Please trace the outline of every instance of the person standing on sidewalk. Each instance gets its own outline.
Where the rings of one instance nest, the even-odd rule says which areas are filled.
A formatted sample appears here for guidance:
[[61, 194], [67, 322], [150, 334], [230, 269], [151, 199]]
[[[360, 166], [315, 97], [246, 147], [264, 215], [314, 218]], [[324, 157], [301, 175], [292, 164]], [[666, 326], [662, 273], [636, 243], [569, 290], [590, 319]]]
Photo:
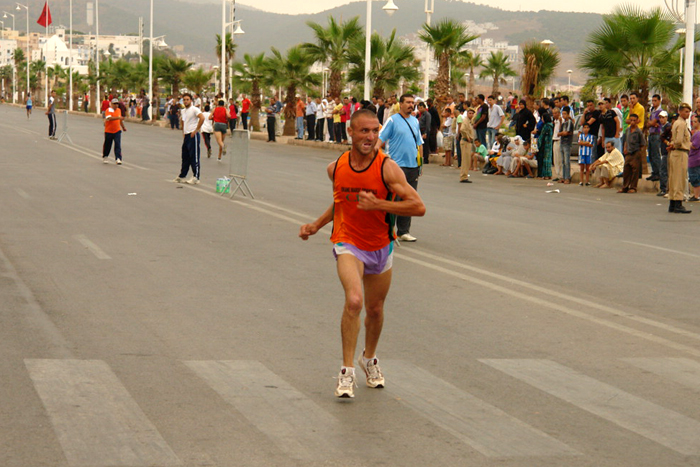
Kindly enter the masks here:
[[683, 205], [685, 185], [688, 178], [688, 161], [689, 151], [691, 147], [691, 135], [689, 130], [687, 121], [690, 116], [691, 110], [690, 104], [682, 103], [679, 107], [679, 114], [678, 118], [672, 127], [671, 145], [669, 146], [670, 152], [668, 160], [668, 179], [669, 189], [668, 193], [670, 202], [668, 211], [671, 213], [691, 213]]
[[244, 131], [248, 129], [248, 121], [251, 102], [244, 93], [242, 95], [241, 110], [241, 118]]
[[114, 98], [111, 102], [111, 107], [106, 110], [104, 128], [105, 135], [103, 147], [103, 163], [107, 164], [109, 155], [112, 147], [113, 142], [116, 162], [117, 165], [122, 165], [122, 160], [121, 141], [122, 131], [127, 132], [123, 122], [125, 118], [120, 108], [118, 99]]
[[315, 141], [324, 141], [324, 130], [325, 114], [327, 105], [327, 101], [325, 99], [321, 100], [321, 98], [317, 97], [315, 102], [316, 106], [316, 111], [315, 120], [316, 120], [314, 133], [315, 137]]
[[267, 124], [268, 138], [267, 142], [276, 142], [276, 126], [277, 114], [279, 114], [282, 108], [282, 104], [278, 102], [274, 96], [269, 99], [269, 105], [266, 109], [267, 119]]
[[619, 193], [636, 193], [639, 176], [641, 168], [645, 145], [644, 136], [642, 130], [637, 126], [639, 118], [636, 113], [630, 113], [629, 118], [629, 127], [625, 135], [624, 152], [625, 160], [623, 174], [623, 188], [617, 191]]
[[[386, 143], [388, 154], [398, 165], [404, 173], [407, 182], [413, 189], [417, 190], [420, 168], [418, 164], [419, 148], [423, 143], [418, 120], [412, 114], [414, 107], [414, 97], [409, 94], [405, 94], [400, 97], [399, 104], [399, 112], [389, 117], [385, 125], [380, 131], [376, 149], [380, 151]], [[411, 217], [400, 214], [397, 220], [398, 239], [407, 242], [414, 242], [418, 239], [410, 234]]]
[[[306, 126], [308, 135], [307, 140], [311, 141], [315, 140], [315, 135], [316, 117], [317, 107], [316, 103], [311, 97], [307, 97], [307, 103], [305, 109], [305, 114]], [[303, 131], [302, 134], [303, 137]]]
[[56, 92], [52, 91], [49, 98], [47, 108], [46, 114], [48, 117], [49, 123], [49, 127], [48, 131], [50, 140], [55, 140], [57, 139], [55, 135], [56, 133], [57, 125], [55, 105], [56, 103]]
[[[183, 141], [181, 153], [182, 163], [180, 174], [174, 181], [180, 183], [186, 183], [195, 185], [200, 183], [200, 131], [204, 121], [204, 116], [198, 107], [193, 106], [192, 94], [186, 93], [183, 96], [183, 103], [185, 108], [181, 109], [180, 118], [182, 122], [183, 134]], [[192, 172], [192, 177], [188, 180], [185, 179], [191, 166]]]
[[295, 139], [302, 140], [304, 139], [304, 121], [305, 111], [306, 107], [300, 95], [295, 96], [297, 99], [295, 112], [296, 118], [295, 122], [296, 130], [297, 135], [296, 135]]
[[327, 166], [327, 173], [333, 184], [333, 201], [326, 211], [314, 222], [300, 227], [299, 238], [306, 240], [332, 221], [333, 229], [331, 240], [334, 245], [333, 252], [337, 262], [337, 272], [345, 293], [345, 302], [341, 319], [342, 363], [335, 392], [336, 397], [354, 398], [355, 368], [354, 364], [357, 342], [361, 326], [361, 316], [363, 304], [365, 308], [365, 348], [356, 361], [366, 376], [366, 385], [371, 388], [384, 388], [385, 379], [379, 366], [376, 353], [384, 319], [384, 304], [391, 284], [394, 236], [393, 216], [423, 216], [425, 207], [417, 192], [408, 184], [402, 170], [379, 147], [378, 137], [380, 124], [376, 114], [367, 108], [354, 112], [350, 122], [349, 132], [353, 147]]
[[231, 136], [233, 136], [233, 132], [236, 128], [238, 115], [238, 109], [235, 103], [235, 99], [230, 97], [229, 102], [229, 114], [228, 125], [231, 132]]
[[648, 126], [648, 131], [649, 135], [648, 140], [648, 150], [652, 173], [646, 180], [651, 181], [660, 181], [661, 150], [660, 146], [661, 146], [660, 136], [661, 132], [661, 125], [659, 119], [659, 115], [663, 110], [661, 104], [661, 98], [659, 94], [654, 94], [652, 97], [652, 107], [650, 111]]

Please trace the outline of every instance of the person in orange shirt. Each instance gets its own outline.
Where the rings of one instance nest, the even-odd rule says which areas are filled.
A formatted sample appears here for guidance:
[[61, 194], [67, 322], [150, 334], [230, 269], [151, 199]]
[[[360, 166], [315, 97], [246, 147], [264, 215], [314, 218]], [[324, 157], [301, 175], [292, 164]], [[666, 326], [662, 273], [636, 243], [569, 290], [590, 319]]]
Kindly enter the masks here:
[[361, 323], [363, 303], [366, 311], [364, 352], [358, 357], [358, 364], [365, 373], [367, 386], [373, 388], [384, 388], [385, 380], [379, 367], [376, 351], [383, 324], [383, 305], [391, 285], [395, 216], [424, 216], [426, 207], [415, 189], [408, 184], [403, 171], [387, 154], [377, 147], [380, 123], [375, 112], [363, 108], [353, 113], [348, 130], [352, 140], [352, 148], [327, 166], [327, 173], [333, 184], [333, 203], [315, 222], [300, 227], [299, 238], [306, 240], [332, 221], [333, 225], [331, 241], [334, 245], [333, 252], [336, 258], [338, 275], [345, 292], [345, 302], [341, 322], [341, 329], [343, 361], [335, 393], [336, 397], [354, 397], [355, 374], [354, 359]]
[[296, 125], [297, 137], [294, 139], [303, 139], [304, 135], [304, 123], [305, 109], [306, 107], [303, 101], [299, 95], [297, 95], [296, 110]]
[[105, 137], [103, 147], [103, 163], [107, 164], [109, 155], [111, 151], [112, 145], [114, 142], [114, 150], [117, 165], [122, 165], [121, 137], [122, 131], [127, 132], [123, 122], [124, 120], [119, 104], [119, 100], [115, 98], [111, 100], [111, 106], [105, 110]]

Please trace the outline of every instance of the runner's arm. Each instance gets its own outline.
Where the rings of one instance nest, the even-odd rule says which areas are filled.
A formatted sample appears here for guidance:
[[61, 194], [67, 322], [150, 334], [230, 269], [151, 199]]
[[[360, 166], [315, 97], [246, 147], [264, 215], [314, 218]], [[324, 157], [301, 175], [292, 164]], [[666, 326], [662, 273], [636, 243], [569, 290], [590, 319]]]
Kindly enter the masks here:
[[401, 198], [401, 201], [391, 201], [379, 199], [371, 192], [360, 192], [358, 208], [365, 210], [379, 210], [401, 216], [423, 216], [426, 211], [424, 203], [414, 188], [409, 185], [403, 172], [393, 160], [387, 160], [383, 168], [384, 180], [391, 191], [396, 195]]

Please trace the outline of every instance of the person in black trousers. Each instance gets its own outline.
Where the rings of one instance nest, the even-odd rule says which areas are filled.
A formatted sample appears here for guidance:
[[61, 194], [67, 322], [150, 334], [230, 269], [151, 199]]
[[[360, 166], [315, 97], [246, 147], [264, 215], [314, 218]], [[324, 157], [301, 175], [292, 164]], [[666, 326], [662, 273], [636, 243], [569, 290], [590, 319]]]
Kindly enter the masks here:
[[268, 138], [267, 142], [276, 142], [276, 115], [280, 112], [282, 107], [281, 103], [277, 102], [275, 97], [270, 97], [270, 103], [266, 110], [267, 116], [267, 124]]

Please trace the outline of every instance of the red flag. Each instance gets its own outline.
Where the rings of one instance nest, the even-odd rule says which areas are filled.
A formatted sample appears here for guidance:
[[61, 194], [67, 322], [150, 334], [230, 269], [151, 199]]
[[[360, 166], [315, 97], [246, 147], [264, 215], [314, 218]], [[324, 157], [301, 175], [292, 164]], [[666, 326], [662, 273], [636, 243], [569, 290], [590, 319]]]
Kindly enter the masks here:
[[48, 5], [48, 1], [46, 1], [44, 8], [40, 17], [37, 21], [38, 24], [46, 28], [48, 25], [52, 24], [52, 19], [49, 7]]

